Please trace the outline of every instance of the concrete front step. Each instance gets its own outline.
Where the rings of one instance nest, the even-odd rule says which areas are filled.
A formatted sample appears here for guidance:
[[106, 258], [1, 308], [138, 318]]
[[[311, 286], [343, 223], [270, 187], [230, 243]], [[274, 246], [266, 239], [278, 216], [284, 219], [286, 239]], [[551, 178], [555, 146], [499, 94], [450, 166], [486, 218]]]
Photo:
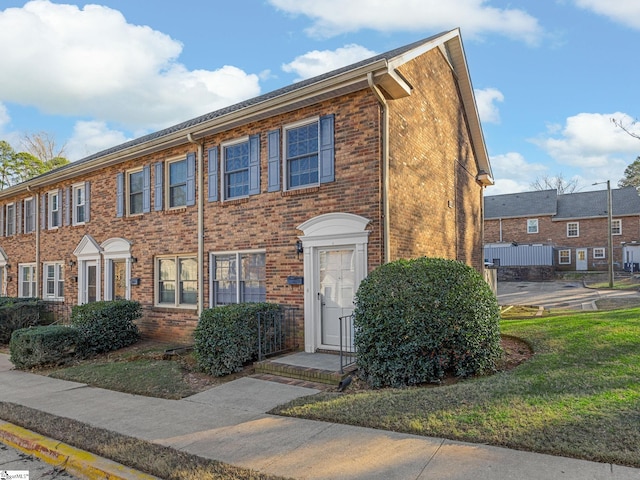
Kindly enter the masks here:
[[338, 386], [341, 380], [353, 372], [354, 368], [346, 369], [344, 374], [337, 371], [331, 371], [311, 367], [287, 364], [282, 362], [277, 359], [259, 361], [254, 364], [256, 374], [267, 374], [313, 382]]

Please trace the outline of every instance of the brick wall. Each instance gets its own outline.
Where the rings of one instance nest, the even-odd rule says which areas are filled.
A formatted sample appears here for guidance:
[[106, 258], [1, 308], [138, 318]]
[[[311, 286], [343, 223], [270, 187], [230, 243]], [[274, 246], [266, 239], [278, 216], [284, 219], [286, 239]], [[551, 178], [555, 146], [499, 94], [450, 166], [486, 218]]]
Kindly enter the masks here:
[[401, 74], [413, 87], [411, 96], [390, 102], [390, 189], [391, 259], [424, 256], [457, 259], [482, 270], [482, 189], [474, 179], [478, 172], [467, 124], [453, 72], [439, 51], [434, 50], [400, 67]]

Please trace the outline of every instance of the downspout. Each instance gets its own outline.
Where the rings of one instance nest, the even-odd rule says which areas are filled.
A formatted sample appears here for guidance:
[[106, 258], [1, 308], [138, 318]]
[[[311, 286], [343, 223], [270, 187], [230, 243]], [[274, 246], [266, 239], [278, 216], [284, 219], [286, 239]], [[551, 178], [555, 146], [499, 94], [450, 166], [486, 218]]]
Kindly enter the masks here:
[[204, 210], [203, 179], [203, 143], [199, 143], [193, 139], [191, 132], [187, 133], [187, 142], [197, 146], [197, 226], [198, 248], [198, 278], [197, 282], [198, 286], [198, 306], [197, 313], [199, 318], [203, 310], [204, 300]]
[[39, 196], [37, 192], [33, 192], [31, 187], [29, 184], [27, 187], [27, 191], [34, 194], [35, 202], [34, 200], [35, 218], [35, 260], [36, 266], [35, 270], [36, 292], [42, 287], [40, 284], [40, 229], [41, 222], [40, 215], [40, 206], [39, 202], [40, 200]]
[[374, 83], [373, 79], [373, 75], [370, 71], [367, 76], [368, 85], [382, 106], [383, 115], [382, 136], [383, 184], [382, 200], [383, 204], [383, 246], [384, 250], [383, 259], [384, 264], [390, 262], [390, 243], [389, 234], [390, 230], [389, 207], [388, 197], [389, 187], [389, 123], [388, 104], [383, 94]]
[[503, 233], [502, 218], [499, 218], [499, 241], [502, 242], [503, 242]]

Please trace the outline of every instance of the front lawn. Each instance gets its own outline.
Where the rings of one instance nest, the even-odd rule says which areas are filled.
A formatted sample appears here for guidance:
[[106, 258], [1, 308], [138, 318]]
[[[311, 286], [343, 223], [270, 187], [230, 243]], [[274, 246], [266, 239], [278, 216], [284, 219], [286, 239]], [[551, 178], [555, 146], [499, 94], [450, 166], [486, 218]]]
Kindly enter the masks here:
[[525, 339], [533, 348], [536, 354], [531, 359], [513, 370], [435, 388], [414, 388], [368, 391], [351, 394], [326, 393], [300, 399], [278, 408], [272, 413], [466, 441], [490, 444], [525, 450], [640, 467], [640, 308], [622, 310], [550, 315], [539, 318], [501, 321], [501, 333]]

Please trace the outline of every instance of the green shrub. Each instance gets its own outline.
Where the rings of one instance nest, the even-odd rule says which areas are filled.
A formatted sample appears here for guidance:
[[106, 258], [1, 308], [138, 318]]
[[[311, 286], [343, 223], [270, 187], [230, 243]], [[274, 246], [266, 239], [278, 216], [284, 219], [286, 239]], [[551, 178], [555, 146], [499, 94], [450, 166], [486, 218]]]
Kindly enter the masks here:
[[37, 298], [26, 298], [0, 297], [0, 344], [5, 344], [9, 343], [12, 333], [16, 330], [32, 326], [48, 324], [51, 323], [51, 317], [46, 310], [44, 302]]
[[280, 309], [280, 305], [267, 303], [245, 303], [227, 305], [204, 310], [194, 334], [194, 353], [200, 369], [209, 374], [216, 376], [221, 376], [240, 371], [245, 363], [258, 357], [258, 314], [262, 312], [273, 312]]
[[357, 360], [361, 375], [373, 387], [391, 386], [395, 387], [440, 381], [445, 375], [466, 376], [493, 371], [501, 354], [499, 324], [499, 309], [496, 298], [480, 274], [470, 267], [458, 261], [433, 258], [421, 258], [412, 260], [401, 260], [383, 265], [372, 272], [359, 286], [354, 314], [355, 336], [354, 342], [358, 353]]
[[80, 340], [80, 335], [77, 329], [71, 327], [58, 325], [48, 325], [21, 329], [14, 331], [9, 342], [11, 362], [18, 368], [29, 368], [46, 365], [59, 364], [74, 356]]
[[138, 328], [134, 321], [142, 315], [140, 302], [126, 300], [119, 300], [115, 301], [103, 301], [73, 306], [71, 316], [71, 325], [79, 330], [81, 342], [77, 352], [82, 356], [87, 356], [119, 349], [136, 343], [140, 337]]

